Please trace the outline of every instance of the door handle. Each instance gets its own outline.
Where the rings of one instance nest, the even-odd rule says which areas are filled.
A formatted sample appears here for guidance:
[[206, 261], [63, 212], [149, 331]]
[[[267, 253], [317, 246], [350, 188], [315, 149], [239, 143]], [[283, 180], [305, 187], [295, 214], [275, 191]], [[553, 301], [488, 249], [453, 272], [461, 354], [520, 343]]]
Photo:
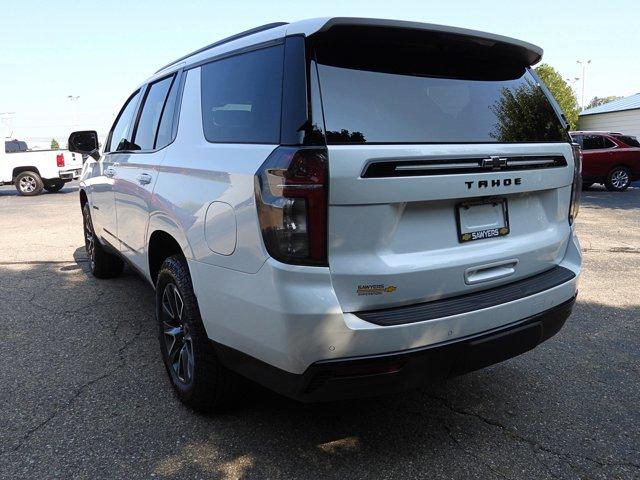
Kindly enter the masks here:
[[116, 173], [116, 170], [112, 167], [114, 166], [108, 166], [104, 171], [105, 176], [109, 177], [110, 178], [114, 177]]
[[147, 185], [147, 184], [151, 183], [152, 179], [151, 175], [150, 175], [146, 173], [141, 173], [137, 178], [138, 182], [143, 185]]

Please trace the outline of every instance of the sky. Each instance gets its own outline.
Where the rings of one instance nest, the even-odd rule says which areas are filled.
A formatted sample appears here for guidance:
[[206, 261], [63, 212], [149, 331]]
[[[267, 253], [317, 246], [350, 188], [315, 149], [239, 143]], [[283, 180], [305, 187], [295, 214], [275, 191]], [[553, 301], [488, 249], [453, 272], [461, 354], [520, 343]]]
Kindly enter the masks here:
[[160, 67], [185, 54], [224, 37], [266, 23], [329, 16], [358, 16], [407, 20], [449, 25], [486, 31], [513, 37], [541, 46], [545, 53], [542, 61], [556, 68], [564, 78], [575, 79], [573, 86], [580, 103], [582, 88], [582, 69], [576, 60], [591, 60], [585, 75], [585, 105], [593, 96], [628, 95], [640, 92], [640, 0], [583, 1], [451, 0], [447, 2], [426, 0], [306, 1], [215, 1], [112, 0], [75, 2], [68, 0], [46, 1], [23, 0], [4, 4], [0, 48], [0, 119], [5, 135], [37, 141], [57, 137], [63, 145], [70, 130], [95, 129], [102, 133], [108, 130], [122, 103], [137, 86]]

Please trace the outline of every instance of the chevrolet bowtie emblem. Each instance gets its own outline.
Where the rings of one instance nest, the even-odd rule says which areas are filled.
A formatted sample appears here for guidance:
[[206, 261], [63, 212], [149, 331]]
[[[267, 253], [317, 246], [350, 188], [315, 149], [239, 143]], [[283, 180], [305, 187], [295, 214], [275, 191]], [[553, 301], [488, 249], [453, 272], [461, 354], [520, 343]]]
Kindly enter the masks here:
[[503, 167], [507, 166], [507, 158], [496, 156], [491, 156], [488, 158], [482, 159], [481, 166], [484, 168], [495, 170], [499, 170]]

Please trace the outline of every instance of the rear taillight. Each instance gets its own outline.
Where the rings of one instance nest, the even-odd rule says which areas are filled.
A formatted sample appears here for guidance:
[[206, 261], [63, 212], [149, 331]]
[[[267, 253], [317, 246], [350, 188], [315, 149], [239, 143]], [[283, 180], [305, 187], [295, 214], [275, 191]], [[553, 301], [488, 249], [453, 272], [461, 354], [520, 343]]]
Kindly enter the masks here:
[[327, 150], [320, 148], [310, 148], [278, 147], [265, 161], [256, 174], [255, 181], [256, 200], [260, 225], [266, 248], [272, 257], [284, 263], [321, 266], [327, 266], [327, 193], [328, 189]]
[[574, 171], [572, 188], [571, 193], [571, 200], [569, 214], [569, 224], [572, 225], [577, 217], [579, 210], [582, 187], [582, 153], [579, 145], [573, 143], [572, 145], [574, 164]]
[[64, 154], [57, 154], [56, 157], [57, 166], [60, 167], [64, 167], [65, 165]]

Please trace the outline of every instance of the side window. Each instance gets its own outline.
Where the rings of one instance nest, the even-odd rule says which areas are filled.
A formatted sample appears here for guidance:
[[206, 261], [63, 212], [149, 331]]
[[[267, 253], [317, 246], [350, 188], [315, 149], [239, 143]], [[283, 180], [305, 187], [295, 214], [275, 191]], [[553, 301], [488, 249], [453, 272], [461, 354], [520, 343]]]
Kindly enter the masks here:
[[173, 122], [180, 81], [179, 83], [177, 76], [173, 83], [167, 99], [164, 108], [156, 136], [155, 149], [162, 149], [173, 141]]
[[152, 150], [154, 147], [156, 135], [169, 90], [176, 75], [173, 75], [151, 84], [147, 90], [144, 101], [139, 120], [136, 127], [133, 142], [136, 150]]
[[585, 135], [583, 141], [583, 150], [589, 150], [600, 149], [604, 148], [604, 138], [599, 135]]
[[582, 135], [571, 135], [572, 141], [580, 145], [581, 148], [584, 148], [583, 143], [583, 139]]
[[604, 148], [615, 148], [616, 146], [616, 145], [613, 141], [606, 137], [603, 137], [604, 144]]
[[280, 140], [280, 131], [283, 67], [283, 45], [251, 52], [212, 62], [201, 67], [201, 92], [203, 124], [205, 137], [209, 142], [278, 144]]
[[127, 102], [121, 111], [110, 133], [110, 140], [105, 151], [110, 152], [132, 149], [131, 134], [131, 128], [134, 120], [134, 116], [140, 95], [140, 91], [136, 91], [127, 101]]

